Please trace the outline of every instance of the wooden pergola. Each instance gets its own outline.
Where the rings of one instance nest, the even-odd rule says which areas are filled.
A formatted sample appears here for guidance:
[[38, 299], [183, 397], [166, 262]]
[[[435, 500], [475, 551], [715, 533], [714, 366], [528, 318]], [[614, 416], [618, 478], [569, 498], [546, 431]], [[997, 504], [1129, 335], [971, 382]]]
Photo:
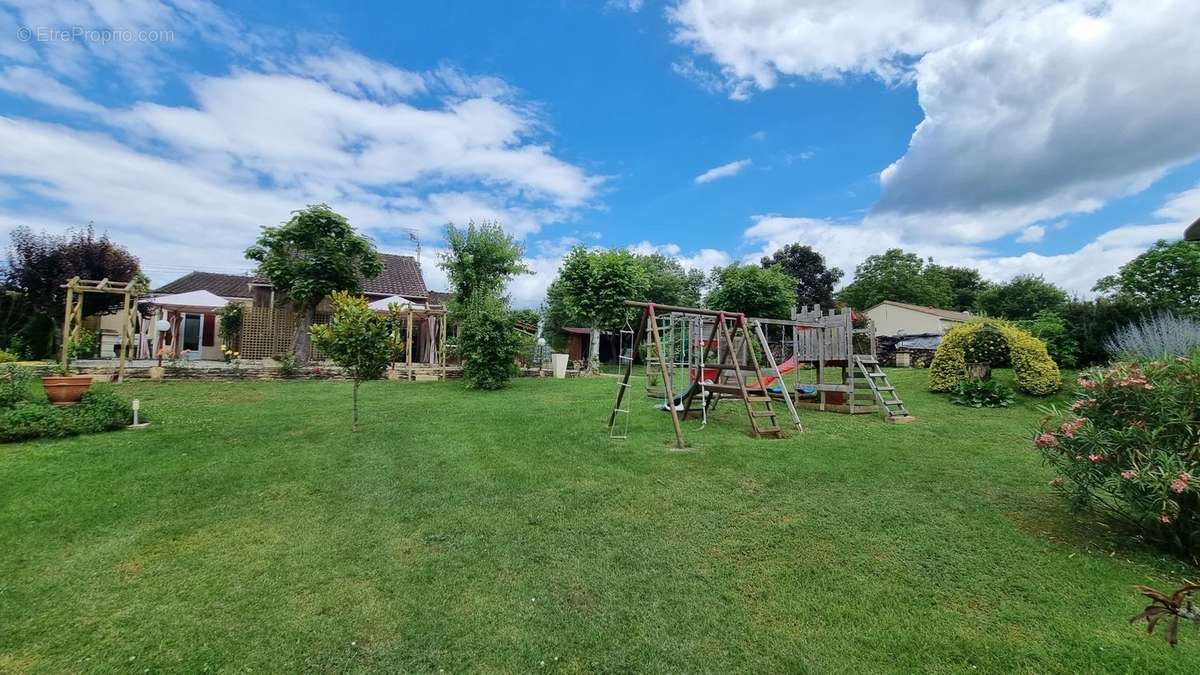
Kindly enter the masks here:
[[68, 350], [70, 341], [78, 336], [82, 328], [84, 299], [88, 293], [118, 294], [123, 296], [123, 303], [120, 338], [121, 343], [117, 381], [123, 382], [128, 351], [133, 332], [133, 315], [132, 311], [134, 296], [137, 290], [135, 281], [123, 282], [113, 282], [106, 278], [101, 280], [86, 280], [76, 276], [62, 286], [67, 289], [65, 305], [62, 346], [60, 363], [65, 371], [69, 364]]

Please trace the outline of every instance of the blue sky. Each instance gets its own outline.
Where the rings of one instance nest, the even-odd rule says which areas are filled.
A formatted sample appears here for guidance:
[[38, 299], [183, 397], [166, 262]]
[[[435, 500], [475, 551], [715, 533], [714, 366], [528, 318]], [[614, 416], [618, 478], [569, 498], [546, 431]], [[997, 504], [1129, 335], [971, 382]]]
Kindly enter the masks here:
[[757, 257], [793, 240], [811, 244], [848, 273], [866, 256], [898, 245], [946, 263], [974, 265], [995, 280], [1035, 272], [1080, 293], [1160, 237], [1177, 237], [1200, 212], [1200, 49], [1176, 28], [1200, 21], [1200, 5], [1184, 1], [1028, 2], [737, 2], [730, 0], [508, 3], [258, 2], [211, 4], [202, 0], [0, 2], [0, 235], [21, 224], [54, 231], [91, 222], [134, 250], [157, 283], [192, 269], [235, 271], [247, 267], [240, 254], [262, 225], [278, 223], [307, 202], [327, 201], [390, 251], [410, 251], [409, 230], [421, 236], [430, 286], [445, 286], [433, 263], [445, 221], [497, 219], [524, 242], [534, 273], [509, 288], [517, 304], [536, 306], [564, 251], [576, 243], [663, 252], [702, 269]]

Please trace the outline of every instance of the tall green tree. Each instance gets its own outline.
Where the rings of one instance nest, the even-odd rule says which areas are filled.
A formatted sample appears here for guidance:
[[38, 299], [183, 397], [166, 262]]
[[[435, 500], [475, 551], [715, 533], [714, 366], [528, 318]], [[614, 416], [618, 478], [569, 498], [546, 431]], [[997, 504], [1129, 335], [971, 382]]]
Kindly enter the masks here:
[[481, 294], [496, 297], [502, 296], [506, 283], [517, 275], [529, 273], [529, 267], [523, 262], [524, 249], [512, 236], [505, 232], [499, 223], [486, 221], [477, 224], [470, 220], [464, 229], [449, 223], [446, 228], [447, 250], [439, 256], [439, 266], [446, 272], [456, 300], [467, 301]]
[[872, 255], [856, 267], [855, 280], [844, 288], [837, 296], [840, 301], [856, 309], [867, 309], [885, 300], [942, 308], [950, 307], [952, 299], [950, 282], [938, 266], [924, 260], [920, 256], [895, 248], [878, 255]]
[[989, 288], [991, 284], [982, 278], [978, 270], [972, 268], [957, 266], [951, 266], [929, 265], [926, 270], [926, 274], [935, 275], [941, 275], [949, 285], [950, 293], [949, 304], [943, 308], [961, 311], [975, 311], [979, 294]]
[[311, 328], [318, 304], [326, 297], [337, 291], [360, 292], [365, 281], [382, 273], [383, 265], [371, 240], [356, 233], [347, 219], [323, 203], [293, 212], [291, 219], [281, 226], [263, 228], [257, 242], [246, 250], [245, 257], [258, 263], [257, 274], [268, 281], [291, 302], [298, 316], [293, 342], [296, 364], [308, 364], [311, 354]]
[[392, 333], [387, 319], [370, 308], [366, 299], [359, 295], [336, 290], [331, 297], [333, 311], [328, 324], [312, 326], [311, 332], [314, 343], [350, 376], [353, 382], [352, 431], [359, 431], [359, 389], [361, 382], [380, 378], [388, 367], [392, 350]]
[[796, 303], [795, 281], [775, 267], [767, 268], [751, 265], [734, 264], [712, 271], [712, 288], [705, 299], [706, 305], [712, 309], [743, 313], [752, 317], [784, 319], [789, 318]]
[[515, 373], [514, 360], [520, 340], [514, 325], [515, 318], [508, 306], [508, 299], [503, 292], [508, 282], [518, 275], [531, 272], [523, 260], [524, 248], [496, 222], [485, 222], [478, 225], [471, 221], [464, 229], [449, 224], [446, 229], [447, 249], [439, 258], [439, 266], [447, 273], [454, 297], [450, 304], [451, 314], [461, 328], [459, 346], [462, 356], [464, 379], [471, 388], [490, 390], [503, 388]]
[[1200, 314], [1200, 242], [1182, 240], [1173, 242], [1160, 240], [1148, 250], [1122, 266], [1116, 274], [1107, 276], [1098, 281], [1094, 290], [1155, 309], [1168, 310], [1181, 314], [1195, 316]]
[[[26, 227], [18, 227], [12, 231], [2, 286], [21, 295], [23, 307], [27, 312], [8, 339], [19, 338], [32, 357], [38, 357], [53, 352], [56, 337], [60, 335], [66, 296], [65, 283], [73, 277], [98, 280], [106, 278], [115, 282], [139, 281], [145, 286], [138, 259], [125, 248], [111, 241], [105, 234], [97, 237], [92, 225], [82, 229], [70, 231], [63, 235], [37, 233]], [[121, 307], [123, 300], [119, 295], [89, 293], [84, 296], [84, 316], [110, 312]]]
[[792, 243], [761, 259], [761, 267], [777, 269], [793, 279], [795, 285], [796, 303], [800, 305], [819, 305], [831, 308], [834, 304], [834, 288], [845, 273], [840, 269], [827, 267], [824, 257], [810, 246]]
[[547, 292], [547, 324], [556, 328], [574, 323], [590, 327], [591, 333], [588, 366], [591, 373], [599, 372], [599, 343], [601, 330], [619, 328], [632, 314], [623, 303], [627, 300], [645, 300], [649, 293], [649, 284], [644, 265], [635, 255], [624, 249], [589, 249], [576, 246], [564, 259], [557, 277]]
[[700, 303], [702, 290], [705, 280], [705, 274], [699, 270], [685, 270], [677, 260], [656, 253], [636, 256], [646, 276], [647, 290], [646, 301], [663, 304], [694, 307]]
[[1069, 301], [1069, 296], [1064, 290], [1049, 282], [1039, 275], [1019, 275], [1006, 282], [992, 285], [978, 295], [977, 304], [978, 310], [989, 316], [1017, 321], [1033, 319], [1041, 312], [1048, 311], [1060, 314]]

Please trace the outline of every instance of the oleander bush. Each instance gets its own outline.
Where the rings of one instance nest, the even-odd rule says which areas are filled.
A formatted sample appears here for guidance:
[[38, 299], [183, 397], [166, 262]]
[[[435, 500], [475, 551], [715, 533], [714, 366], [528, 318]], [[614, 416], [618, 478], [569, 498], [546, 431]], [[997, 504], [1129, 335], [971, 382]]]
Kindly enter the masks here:
[[1061, 388], [1061, 377], [1058, 367], [1051, 358], [1043, 342], [1010, 322], [993, 319], [977, 319], [954, 327], [944, 335], [930, 365], [930, 390], [936, 392], [951, 392], [967, 379], [967, 364], [979, 362], [995, 365], [1011, 364], [1015, 374], [1017, 388], [1024, 393], [1041, 396], [1054, 393]]
[[1080, 376], [1077, 396], [1068, 413], [1051, 408], [1033, 444], [1059, 474], [1050, 484], [1079, 508], [1097, 508], [1114, 516], [1136, 530], [1145, 539], [1165, 544], [1194, 562], [1200, 562], [1200, 349], [1188, 356], [1136, 362], [1120, 362], [1108, 367], [1089, 370]]

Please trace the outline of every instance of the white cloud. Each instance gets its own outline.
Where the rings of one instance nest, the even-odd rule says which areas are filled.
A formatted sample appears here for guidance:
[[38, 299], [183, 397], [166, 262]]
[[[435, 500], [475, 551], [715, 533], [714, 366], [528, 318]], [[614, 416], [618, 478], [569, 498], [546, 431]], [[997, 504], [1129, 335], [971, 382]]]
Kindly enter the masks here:
[[704, 248], [685, 253], [680, 245], [674, 243], [654, 244], [648, 240], [644, 240], [627, 248], [633, 252], [640, 255], [659, 254], [678, 261], [685, 270], [700, 270], [706, 273], [717, 267], [726, 266], [732, 262], [731, 256], [727, 253], [718, 249]]
[[[7, 159], [0, 167], [0, 183], [28, 198], [0, 203], [0, 236], [16, 224], [95, 222], [151, 264], [165, 260], [198, 268], [221, 269], [244, 265], [242, 252], [263, 226], [284, 221], [292, 209], [326, 201], [364, 231], [385, 242], [400, 228], [413, 228], [434, 239], [446, 222], [497, 220], [519, 238], [539, 231], [545, 224], [564, 221], [591, 202], [602, 180], [558, 158], [540, 138], [545, 123], [524, 103], [463, 94], [482, 91], [512, 93], [511, 88], [446, 67], [421, 75], [424, 90], [402, 71], [340, 49], [321, 59], [305, 61], [287, 72], [238, 70], [226, 75], [191, 79], [194, 105], [175, 107], [140, 101], [124, 108], [106, 108], [86, 99], [45, 72], [25, 66], [0, 70], [0, 89], [17, 89], [44, 105], [90, 113], [87, 121], [104, 125], [96, 131], [17, 118], [0, 118], [0, 143]], [[423, 105], [397, 99], [436, 88], [452, 97]]]
[[632, 12], [637, 12], [641, 10], [645, 0], [607, 0], [606, 6], [610, 8], [620, 9]]
[[758, 130], [750, 135], [750, 138], [755, 141], [761, 142], [766, 140], [768, 136], [767, 132], [763, 130]]
[[755, 3], [738, 0], [682, 0], [667, 12], [675, 28], [674, 39], [713, 59], [718, 65], [730, 91], [747, 93], [753, 89], [771, 89], [782, 75], [829, 79], [848, 74], [872, 74], [890, 82], [906, 78], [908, 62], [923, 54], [966, 37], [1016, 3], [1005, 0], [933, 0], [922, 2], [896, 2], [892, 0], [864, 0], [831, 4], [825, 0], [795, 0]]
[[694, 182], [698, 184], [705, 184], [721, 178], [731, 177], [736, 175], [746, 168], [752, 165], [752, 160], [748, 159], [742, 159], [718, 166], [708, 170], [701, 174], [695, 177]]
[[1165, 223], [1119, 227], [1101, 234], [1092, 242], [1075, 251], [1057, 255], [1043, 255], [1030, 252], [1019, 255], [1000, 255], [975, 245], [947, 244], [942, 242], [909, 238], [897, 230], [881, 229], [867, 223], [836, 223], [819, 219], [773, 216], [758, 216], [755, 223], [743, 233], [747, 242], [759, 248], [743, 258], [747, 262], [753, 262], [787, 244], [795, 242], [809, 245], [823, 254], [830, 265], [843, 269], [846, 273], [843, 283], [853, 282], [855, 266], [871, 255], [879, 254], [891, 248], [899, 248], [932, 258], [940, 264], [959, 265], [977, 268], [985, 278], [996, 281], [1006, 280], [1018, 274], [1037, 274], [1075, 294], [1088, 297], [1097, 279], [1116, 271], [1119, 266], [1143, 252], [1157, 239], [1179, 239], [1182, 234], [1182, 223]]
[[100, 114], [104, 112], [103, 108], [87, 100], [45, 72], [34, 68], [23, 66], [11, 66], [0, 70], [0, 90], [19, 96], [23, 96], [40, 103], [54, 107], [85, 113]]
[[777, 86], [782, 77], [824, 79], [866, 75], [896, 86], [914, 82], [925, 117], [915, 131], [906, 154], [881, 172], [881, 197], [868, 219], [876, 229], [901, 229], [915, 238], [973, 243], [990, 241], [1062, 215], [1095, 211], [1112, 199], [1139, 192], [1174, 167], [1200, 157], [1200, 127], [1194, 123], [1200, 89], [1179, 84], [1200, 81], [1200, 44], [1179, 27], [1200, 24], [1200, 4], [1189, 0], [1019, 0], [931, 0], [923, 3], [864, 0], [832, 6], [820, 0], [756, 3], [733, 0], [682, 0], [669, 12], [677, 40], [715, 63], [720, 75], [692, 62], [688, 74], [737, 98]]
[[1046, 233], [1046, 228], [1039, 225], [1032, 225], [1024, 230], [1019, 237], [1015, 240], [1020, 243], [1033, 243], [1040, 242], [1044, 237]]

